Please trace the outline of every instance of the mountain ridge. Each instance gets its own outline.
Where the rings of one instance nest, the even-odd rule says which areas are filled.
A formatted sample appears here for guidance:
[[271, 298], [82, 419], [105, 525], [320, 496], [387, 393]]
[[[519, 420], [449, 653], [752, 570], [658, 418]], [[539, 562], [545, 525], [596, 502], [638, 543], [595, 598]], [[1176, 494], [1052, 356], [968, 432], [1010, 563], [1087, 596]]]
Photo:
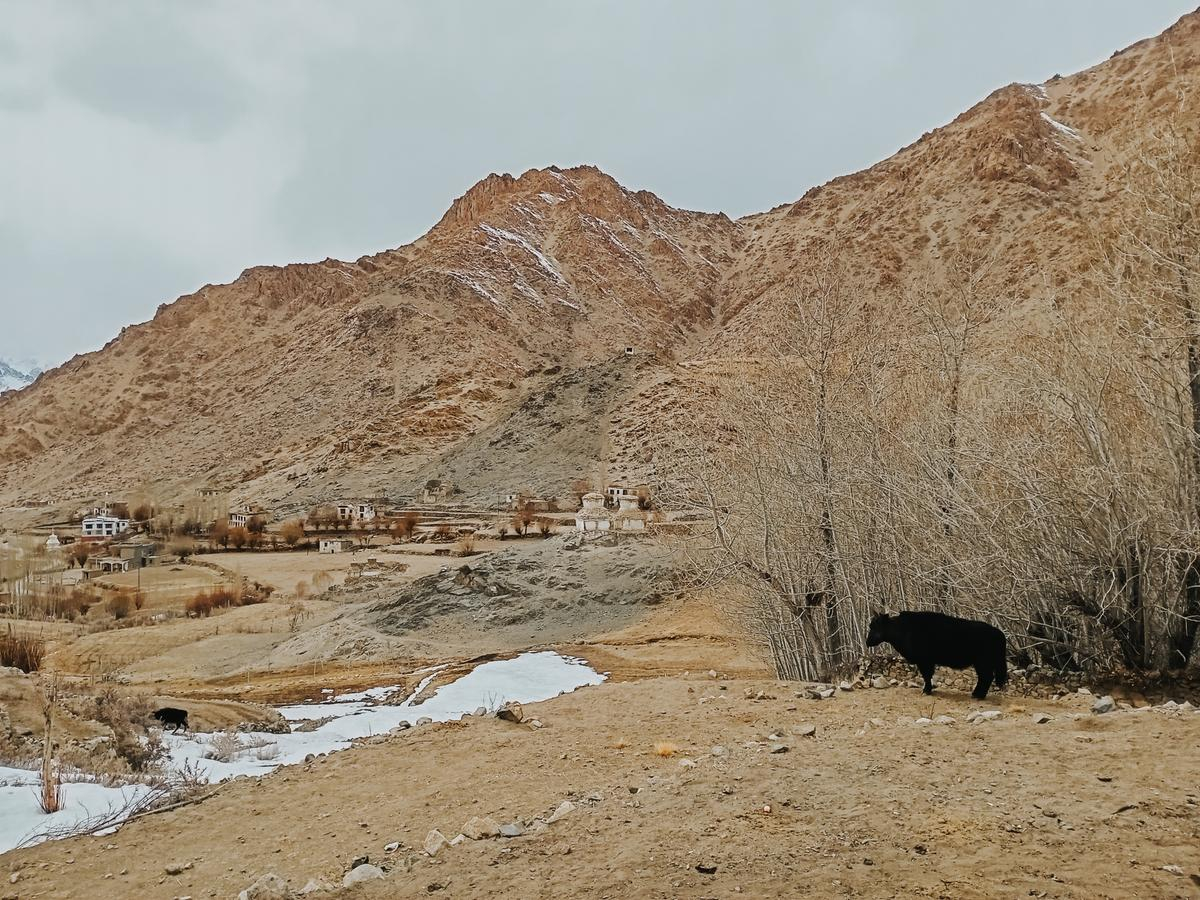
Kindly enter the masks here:
[[[673, 208], [648, 190], [631, 191], [594, 166], [532, 168], [518, 176], [492, 173], [464, 192], [429, 231], [409, 244], [356, 259], [250, 267], [231, 283], [206, 286], [159, 308], [152, 320], [127, 327], [99, 351], [74, 357], [28, 389], [0, 397], [0, 503], [73, 500], [153, 482], [167, 499], [202, 483], [221, 483], [247, 498], [295, 508], [341, 495], [407, 494], [445, 466], [477, 497], [523, 489], [562, 494], [564, 471], [645, 480], [655, 467], [646, 418], [670, 416], [677, 392], [696, 389], [675, 365], [752, 355], [772, 339], [774, 318], [794, 294], [796, 281], [826, 256], [835, 257], [870, 303], [905, 314], [895, 299], [941, 278], [946, 259], [966, 242], [984, 238], [996, 248], [1005, 300], [995, 339], [1055, 290], [1068, 291], [1089, 224], [1116, 207], [1120, 172], [1136, 146], [1136, 122], [1164, 116], [1172, 104], [1191, 111], [1200, 55], [1200, 13], [1191, 13], [1158, 37], [1142, 40], [1089, 70], [1036, 85], [1007, 85], [878, 164], [812, 188], [798, 199], [742, 218]], [[595, 435], [578, 422], [570, 459], [555, 460], [555, 476], [543, 476], [526, 446], [507, 469], [505, 446], [491, 446], [492, 461], [464, 466], [454, 452], [482, 432], [519, 433], [524, 402], [549, 390], [565, 371], [610, 365], [632, 346], [643, 374], [597, 406]], [[606, 382], [583, 375], [584, 382], [601, 392]], [[574, 422], [571, 409], [546, 414]]]

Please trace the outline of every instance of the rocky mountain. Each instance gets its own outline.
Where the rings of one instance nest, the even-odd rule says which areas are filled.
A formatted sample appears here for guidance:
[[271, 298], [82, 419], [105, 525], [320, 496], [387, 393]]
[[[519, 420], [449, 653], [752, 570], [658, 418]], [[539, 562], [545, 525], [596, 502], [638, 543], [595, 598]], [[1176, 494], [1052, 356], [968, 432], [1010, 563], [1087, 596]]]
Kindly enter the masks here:
[[458, 198], [431, 231], [411, 244], [361, 259], [249, 269], [229, 285], [211, 285], [162, 307], [151, 321], [127, 327], [100, 351], [76, 357], [24, 390], [0, 396], [0, 506], [28, 501], [71, 502], [105, 492], [124, 494], [150, 484], [163, 500], [207, 482], [232, 488], [235, 495], [286, 509], [345, 495], [410, 495], [431, 477], [452, 480], [469, 500], [487, 501], [516, 490], [563, 494], [571, 478], [604, 470], [609, 477], [640, 480], [654, 475], [654, 430], [680, 409], [676, 399], [708, 371], [736, 378], [737, 364], [773, 341], [772, 322], [805, 270], [833, 259], [893, 327], [905, 327], [907, 293], [938, 282], [949, 259], [964, 246], [986, 244], [1002, 276], [990, 327], [996, 340], [1051, 293], [1069, 294], [1090, 224], [1105, 219], [1120, 201], [1121, 175], [1147, 129], [1170, 116], [1194, 124], [1200, 75], [1200, 13], [1192, 13], [1160, 36], [1136, 44], [1090, 70], [1039, 85], [1009, 85], [880, 164], [813, 189], [800, 199], [743, 219], [674, 209], [648, 191], [631, 191], [592, 166], [489, 176]]

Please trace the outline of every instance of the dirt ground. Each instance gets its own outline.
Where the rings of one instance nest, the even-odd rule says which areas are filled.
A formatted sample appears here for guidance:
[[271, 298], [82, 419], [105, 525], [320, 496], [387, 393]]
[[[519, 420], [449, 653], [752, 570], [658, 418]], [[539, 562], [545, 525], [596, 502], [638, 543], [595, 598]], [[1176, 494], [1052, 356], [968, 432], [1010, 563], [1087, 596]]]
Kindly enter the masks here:
[[[916, 689], [860, 690], [823, 701], [797, 699], [794, 685], [691, 675], [604, 684], [526, 708], [546, 726], [538, 730], [489, 718], [411, 729], [261, 780], [234, 782], [199, 804], [132, 822], [115, 835], [74, 839], [9, 853], [5, 861], [18, 880], [6, 890], [21, 898], [231, 897], [267, 871], [286, 877], [295, 890], [314, 878], [339, 883], [351, 859], [364, 854], [391, 871], [386, 880], [333, 894], [358, 897], [598, 897], [621, 898], [844, 896], [1144, 898], [1196, 896], [1200, 861], [1200, 714], [1129, 710], [1094, 717], [1083, 698], [1027, 702], [1003, 696], [981, 704], [951, 689], [935, 700], [933, 712], [955, 717], [955, 725], [914, 726], [931, 705]], [[470, 842], [404, 863], [434, 827], [452, 838], [472, 816], [490, 816], [500, 823], [547, 817], [566, 798], [578, 807], [539, 834]], [[964, 722], [968, 710], [1001, 708], [1004, 717], [975, 726]], [[671, 758], [654, 754], [656, 741], [679, 747]], [[178, 876], [164, 873], [171, 863], [192, 864]], [[1034, 725], [1034, 711], [1050, 713], [1050, 723]], [[813, 738], [794, 733], [809, 724], [817, 726]], [[382, 850], [393, 840], [404, 844], [398, 853]], [[747, 699], [748, 689], [771, 699]]]
[[[398, 732], [260, 779], [229, 782], [200, 803], [134, 820], [115, 835], [69, 839], [3, 855], [0, 898], [232, 897], [268, 871], [286, 878], [294, 891], [316, 878], [338, 897], [722, 898], [745, 897], [1200, 897], [1200, 713], [1143, 709], [1093, 715], [1085, 695], [1048, 700], [1025, 697], [1019, 683], [980, 704], [952, 680], [931, 700], [912, 688], [859, 689], [816, 702], [798, 696], [799, 685], [776, 682], [726, 619], [729, 598], [713, 593], [657, 596], [653, 602], [568, 604], [561, 630], [535, 635], [496, 625], [490, 617], [607, 588], [620, 597], [632, 570], [653, 558], [626, 559], [627, 551], [578, 553], [540, 542], [470, 563], [481, 581], [472, 596], [451, 593], [446, 577], [347, 586], [304, 604], [310, 615], [292, 630], [286, 601], [240, 608], [204, 618], [70, 637], [65, 631], [52, 662], [69, 673], [101, 662], [129, 690], [196, 707], [200, 724], [233, 726], [261, 707], [240, 706], [319, 697], [321, 688], [344, 690], [398, 682], [420, 665], [543, 645], [579, 656], [610, 676], [607, 683], [526, 708], [542, 729], [483, 718]], [[452, 839], [474, 815], [524, 825], [525, 836], [464, 842], [431, 858], [418, 852], [431, 828]], [[406, 591], [421, 599], [417, 618], [392, 635], [367, 626], [386, 598]], [[387, 880], [343, 890], [340, 882], [351, 861], [364, 854], [387, 871]], [[967, 714], [980, 708], [1003, 711], [996, 721], [968, 725]], [[538, 826], [566, 799], [577, 807], [558, 822]], [[953, 716], [953, 725], [918, 725], [915, 718]], [[501, 583], [515, 591], [492, 604], [489, 589]]]
[[133, 571], [93, 578], [93, 583], [128, 589], [139, 589], [145, 597], [145, 610], [182, 609], [184, 601], [201, 591], [205, 591], [231, 582], [220, 573], [208, 568], [194, 565], [173, 565], [169, 566], [152, 566]]
[[408, 577], [415, 578], [435, 572], [448, 560], [432, 555], [433, 546], [413, 545], [400, 552], [381, 547], [334, 554], [309, 551], [234, 552], [206, 554], [201, 559], [281, 591], [294, 592], [298, 581], [311, 582], [313, 574], [324, 573], [330, 576], [332, 585], [343, 582], [351, 564], [364, 563], [368, 557], [375, 557], [384, 562], [408, 564]]

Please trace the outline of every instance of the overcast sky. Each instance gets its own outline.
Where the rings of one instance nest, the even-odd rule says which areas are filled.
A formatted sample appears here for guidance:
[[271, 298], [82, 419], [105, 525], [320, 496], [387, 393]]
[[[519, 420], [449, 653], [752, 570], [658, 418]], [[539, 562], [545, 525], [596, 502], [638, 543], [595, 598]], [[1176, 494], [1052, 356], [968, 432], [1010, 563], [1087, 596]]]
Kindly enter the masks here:
[[268, 2], [57, 2], [0, 0], [0, 357], [51, 365], [103, 344], [126, 324], [149, 319], [158, 305], [210, 282], [230, 281], [249, 265], [359, 256], [405, 243], [429, 229], [456, 196], [488, 173], [592, 162], [631, 188], [650, 189], [674, 206], [742, 215], [796, 199], [809, 187], [883, 159], [1009, 81], [1037, 82], [1095, 64], [1125, 45], [1160, 32], [1197, 2], [1078, 0], [1007, 2], [753, 2], [634, 0], [627, 2]]

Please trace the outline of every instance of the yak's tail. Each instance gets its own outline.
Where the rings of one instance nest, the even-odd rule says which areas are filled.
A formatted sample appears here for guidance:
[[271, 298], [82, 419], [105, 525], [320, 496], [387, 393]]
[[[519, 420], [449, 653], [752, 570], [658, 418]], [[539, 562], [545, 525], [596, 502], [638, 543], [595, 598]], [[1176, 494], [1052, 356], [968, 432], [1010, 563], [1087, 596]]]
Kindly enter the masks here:
[[996, 685], [1002, 688], [1006, 686], [1008, 682], [1007, 653], [1006, 640], [1002, 633], [1000, 639], [1000, 645], [999, 662], [994, 673]]

